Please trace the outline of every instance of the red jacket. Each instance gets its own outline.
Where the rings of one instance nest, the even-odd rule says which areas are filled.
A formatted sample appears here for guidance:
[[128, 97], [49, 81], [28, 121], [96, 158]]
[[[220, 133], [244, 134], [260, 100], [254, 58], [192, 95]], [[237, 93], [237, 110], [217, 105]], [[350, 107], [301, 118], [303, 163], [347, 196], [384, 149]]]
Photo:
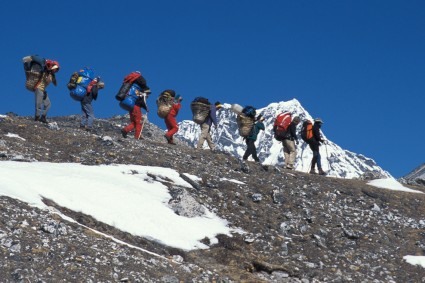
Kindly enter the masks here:
[[176, 117], [181, 107], [181, 103], [179, 101], [178, 103], [174, 103], [170, 111], [169, 115], [171, 115], [175, 117], [175, 115]]

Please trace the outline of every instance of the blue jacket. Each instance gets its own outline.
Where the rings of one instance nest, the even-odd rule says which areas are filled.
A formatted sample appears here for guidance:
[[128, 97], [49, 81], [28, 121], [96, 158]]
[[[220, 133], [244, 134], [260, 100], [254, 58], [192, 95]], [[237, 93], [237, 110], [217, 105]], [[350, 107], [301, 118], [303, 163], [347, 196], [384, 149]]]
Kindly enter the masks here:
[[209, 114], [205, 120], [204, 123], [208, 124], [211, 128], [212, 123], [213, 124], [217, 127], [217, 121], [216, 110], [216, 106], [212, 104], [211, 106], [210, 104], [210, 110]]

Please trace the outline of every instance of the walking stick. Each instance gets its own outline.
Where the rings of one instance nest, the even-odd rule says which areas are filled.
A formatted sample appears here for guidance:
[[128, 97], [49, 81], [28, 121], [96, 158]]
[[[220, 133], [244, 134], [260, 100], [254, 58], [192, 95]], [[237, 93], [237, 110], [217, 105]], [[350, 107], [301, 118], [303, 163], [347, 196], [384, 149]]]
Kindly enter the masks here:
[[140, 133], [137, 139], [139, 140], [141, 137], [143, 140], [142, 133], [144, 126], [145, 122], [147, 119], [147, 117], [148, 113], [146, 111], [145, 120], [144, 118], [141, 126], [141, 128]]
[[325, 144], [326, 153], [329, 167], [330, 172], [332, 170], [333, 172], [333, 170], [330, 159], [329, 158], [327, 147], [327, 142], [323, 143]]

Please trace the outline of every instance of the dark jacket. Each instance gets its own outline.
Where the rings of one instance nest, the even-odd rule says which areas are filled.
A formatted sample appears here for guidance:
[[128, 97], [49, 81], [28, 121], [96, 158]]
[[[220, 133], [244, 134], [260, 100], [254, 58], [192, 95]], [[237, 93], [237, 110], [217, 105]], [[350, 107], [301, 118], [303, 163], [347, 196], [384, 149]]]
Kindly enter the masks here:
[[205, 123], [209, 125], [211, 127], [212, 123], [213, 124], [217, 127], [217, 121], [216, 110], [216, 106], [214, 105], [210, 105], [210, 111], [207, 117], [204, 122]]
[[297, 141], [298, 139], [296, 133], [297, 124], [296, 124], [293, 122], [291, 122], [288, 128], [288, 135], [286, 139], [293, 140], [293, 141]]
[[323, 142], [323, 140], [320, 132], [321, 124], [322, 123], [314, 123], [313, 128], [313, 139], [318, 142]]
[[133, 83], [137, 84], [141, 89], [142, 93], [143, 92], [149, 89], [149, 87], [147, 86], [145, 78], [141, 75], [139, 75], [141, 76], [137, 78]]
[[256, 141], [258, 134], [260, 130], [265, 130], [265, 126], [264, 126], [263, 122], [259, 121], [255, 123], [252, 130], [251, 131], [250, 135], [246, 138], [250, 140]]

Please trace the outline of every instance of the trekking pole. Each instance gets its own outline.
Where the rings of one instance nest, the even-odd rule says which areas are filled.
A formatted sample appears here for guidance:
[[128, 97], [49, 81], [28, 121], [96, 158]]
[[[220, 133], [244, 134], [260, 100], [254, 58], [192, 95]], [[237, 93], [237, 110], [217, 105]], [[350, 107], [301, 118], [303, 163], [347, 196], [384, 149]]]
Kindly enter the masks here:
[[330, 159], [329, 158], [327, 147], [327, 142], [325, 142], [325, 147], [328, 163], [330, 172], [332, 170], [333, 172], [333, 170]]
[[145, 120], [144, 118], [141, 126], [141, 128], [140, 133], [137, 139], [139, 140], [140, 138], [144, 139], [142, 137], [142, 133], [144, 126], [146, 119], [147, 121], [147, 116], [148, 114], [146, 111]]

